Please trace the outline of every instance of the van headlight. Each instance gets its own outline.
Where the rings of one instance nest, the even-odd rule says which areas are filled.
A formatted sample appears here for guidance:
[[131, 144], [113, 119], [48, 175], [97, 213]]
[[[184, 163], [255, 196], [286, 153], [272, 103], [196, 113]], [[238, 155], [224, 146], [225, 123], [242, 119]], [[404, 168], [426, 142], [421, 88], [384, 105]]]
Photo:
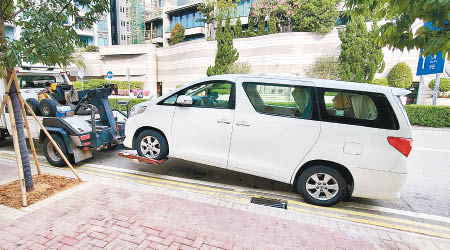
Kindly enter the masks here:
[[142, 105], [137, 105], [133, 107], [130, 113], [129, 117], [131, 117], [135, 115], [139, 114], [145, 111], [147, 107], [148, 106]]

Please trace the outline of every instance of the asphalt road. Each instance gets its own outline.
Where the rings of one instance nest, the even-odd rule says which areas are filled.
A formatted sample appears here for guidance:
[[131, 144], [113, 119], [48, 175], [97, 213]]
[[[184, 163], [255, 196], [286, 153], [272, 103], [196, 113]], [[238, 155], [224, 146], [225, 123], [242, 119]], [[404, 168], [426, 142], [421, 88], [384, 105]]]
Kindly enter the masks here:
[[[400, 200], [391, 201], [367, 199], [353, 198], [351, 202], [357, 204], [370, 205], [422, 213], [426, 214], [450, 217], [450, 129], [418, 129], [413, 129], [414, 147], [409, 157], [409, 176]], [[137, 163], [125, 158], [117, 157], [118, 149], [110, 151], [101, 151], [96, 153], [93, 159], [88, 160], [82, 163], [97, 164], [147, 172], [157, 174], [191, 179], [258, 189], [267, 192], [281, 193], [292, 191], [291, 186], [286, 184], [262, 178], [181, 160], [171, 159], [164, 163], [156, 166], [143, 163]], [[0, 150], [12, 150], [11, 141], [0, 143]], [[42, 153], [42, 148], [37, 151]]]

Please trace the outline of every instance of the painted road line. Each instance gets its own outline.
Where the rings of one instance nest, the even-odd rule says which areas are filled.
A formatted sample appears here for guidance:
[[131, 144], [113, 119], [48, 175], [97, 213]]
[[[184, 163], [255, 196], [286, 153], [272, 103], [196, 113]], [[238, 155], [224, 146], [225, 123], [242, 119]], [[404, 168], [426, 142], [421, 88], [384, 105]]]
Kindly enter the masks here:
[[[333, 212], [346, 214], [356, 216], [381, 220], [410, 225], [421, 227], [450, 232], [450, 228], [448, 227], [419, 222], [411, 220], [404, 219], [391, 217], [364, 212], [355, 211], [332, 207], [322, 207], [313, 205], [303, 202], [288, 199], [288, 204], [294, 204], [305, 207], [309, 208], [314, 209], [324, 210]], [[191, 187], [200, 189], [204, 189], [213, 192], [230, 193], [245, 196], [252, 198], [246, 193], [236, 191], [232, 191], [228, 189], [222, 189], [200, 185], [181, 183], [173, 181], [162, 180], [158, 178], [137, 175], [126, 173], [119, 172], [121, 175], [133, 177], [141, 179], [147, 179], [159, 182], [167, 183], [171, 185], [179, 185], [187, 187]], [[100, 170], [111, 173], [118, 172], [103, 169]], [[94, 168], [88, 167], [83, 168], [93, 169]]]
[[448, 217], [433, 215], [426, 214], [412, 211], [401, 210], [389, 208], [370, 205], [356, 203], [348, 202], [344, 202], [344, 207], [348, 208], [352, 208], [368, 210], [401, 215], [405, 216], [418, 218], [422, 219], [435, 221], [449, 223], [450, 225], [450, 218]]
[[[158, 178], [143, 176], [116, 171], [112, 171], [103, 169], [97, 169], [92, 167], [82, 166], [76, 169], [82, 173], [90, 174], [129, 181], [166, 188], [186, 191], [191, 192], [195, 192], [242, 202], [248, 204], [249, 200], [248, 197], [248, 193], [233, 191], [226, 189], [214, 188], [201, 185], [198, 185], [166, 180]], [[396, 225], [389, 223], [358, 218], [348, 217], [348, 215], [351, 215], [388, 221], [404, 224], [408, 224], [421, 227], [425, 227], [436, 230], [450, 231], [450, 228], [418, 222], [361, 212], [336, 208], [324, 207], [320, 207], [297, 201], [292, 200], [288, 200], [288, 203], [305, 207], [310, 209], [302, 209], [297, 207], [290, 206], [290, 209], [304, 212], [308, 211], [308, 213], [321, 215], [329, 217], [342, 219], [366, 224], [382, 226], [395, 229], [420, 233], [440, 237], [449, 238], [447, 234], [438, 233], [416, 228], [412, 228], [401, 225]], [[229, 194], [240, 195], [247, 197], [247, 198], [238, 198]], [[309, 210], [312, 209], [329, 211], [327, 212]], [[340, 214], [332, 213], [328, 213], [331, 212], [336, 212]], [[49, 164], [41, 164], [45, 166]]]

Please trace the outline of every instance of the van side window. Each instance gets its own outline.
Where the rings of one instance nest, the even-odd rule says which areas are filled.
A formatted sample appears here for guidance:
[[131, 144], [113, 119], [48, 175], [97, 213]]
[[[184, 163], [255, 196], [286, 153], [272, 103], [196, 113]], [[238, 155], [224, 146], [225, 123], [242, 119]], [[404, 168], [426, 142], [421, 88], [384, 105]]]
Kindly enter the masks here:
[[398, 121], [390, 104], [385, 95], [377, 93], [355, 91], [334, 89], [323, 89], [319, 88], [318, 90], [319, 102], [321, 117], [323, 121], [347, 124], [378, 128], [397, 130], [399, 126]]
[[313, 106], [313, 98], [310, 87], [298, 86], [286, 86], [275, 84], [244, 83], [244, 86], [246, 93], [251, 103], [257, 112], [265, 114], [311, 119]]

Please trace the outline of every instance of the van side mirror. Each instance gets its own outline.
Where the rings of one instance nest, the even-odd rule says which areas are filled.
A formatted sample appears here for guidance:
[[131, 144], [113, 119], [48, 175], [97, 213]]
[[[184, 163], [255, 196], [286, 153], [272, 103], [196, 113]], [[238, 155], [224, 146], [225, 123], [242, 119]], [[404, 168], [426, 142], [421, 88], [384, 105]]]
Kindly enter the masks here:
[[192, 105], [193, 103], [192, 97], [190, 96], [184, 95], [180, 95], [177, 99], [176, 103], [178, 104], [176, 105], [187, 106]]

